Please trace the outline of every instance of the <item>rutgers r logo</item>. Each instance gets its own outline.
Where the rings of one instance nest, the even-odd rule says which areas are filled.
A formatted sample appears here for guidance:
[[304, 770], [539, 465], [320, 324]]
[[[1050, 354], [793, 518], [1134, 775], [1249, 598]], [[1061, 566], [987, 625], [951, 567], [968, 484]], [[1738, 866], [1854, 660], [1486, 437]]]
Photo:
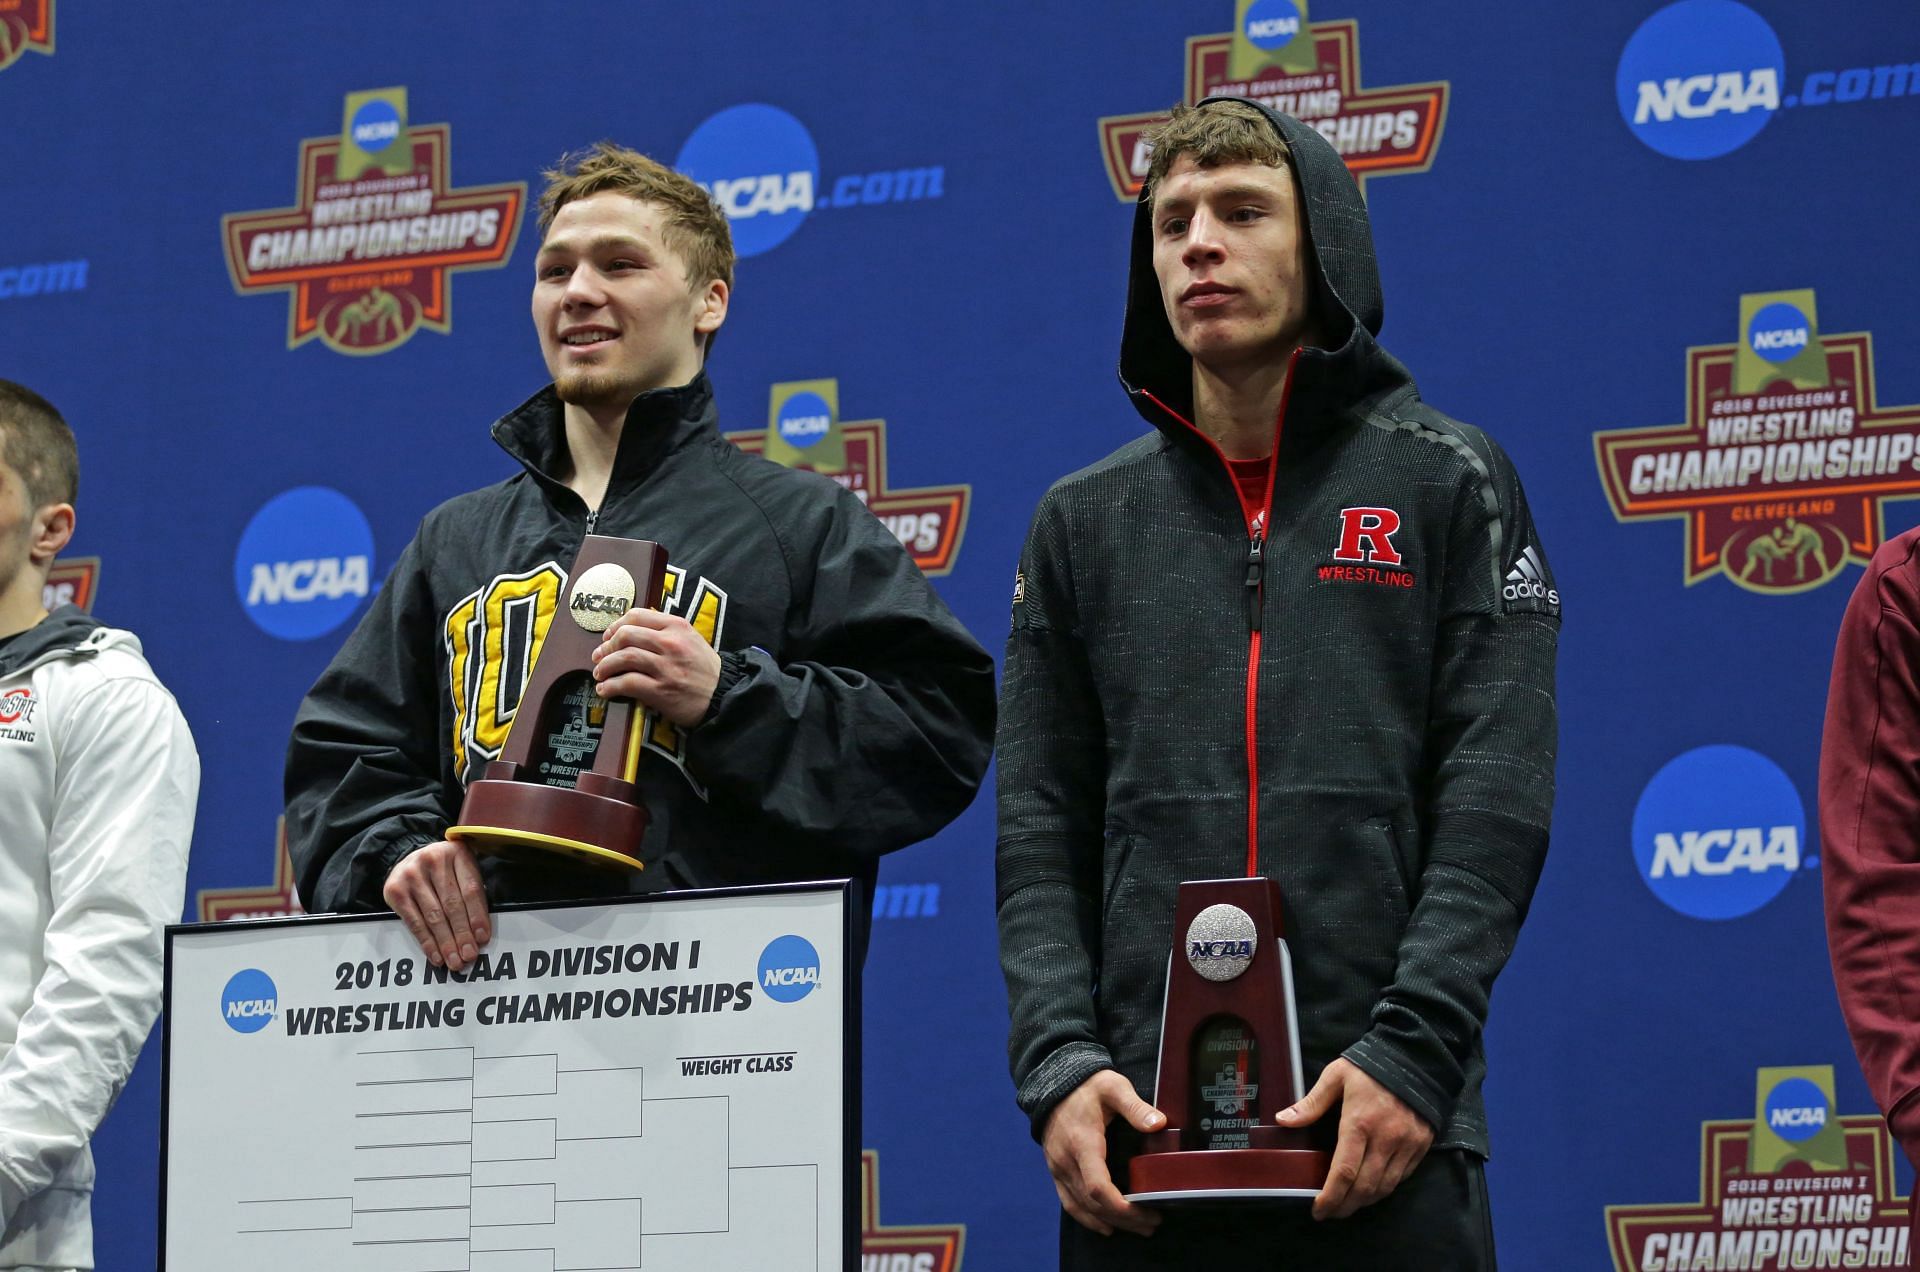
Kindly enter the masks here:
[[1341, 532], [1340, 543], [1333, 555], [1335, 560], [1351, 562], [1372, 562], [1396, 566], [1402, 564], [1402, 556], [1390, 542], [1401, 526], [1401, 516], [1393, 509], [1381, 507], [1352, 507], [1340, 510]]

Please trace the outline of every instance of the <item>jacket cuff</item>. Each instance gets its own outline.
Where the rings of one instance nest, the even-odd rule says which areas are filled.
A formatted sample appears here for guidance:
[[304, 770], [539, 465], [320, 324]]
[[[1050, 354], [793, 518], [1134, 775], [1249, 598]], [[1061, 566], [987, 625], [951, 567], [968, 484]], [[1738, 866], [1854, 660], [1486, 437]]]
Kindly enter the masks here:
[[418, 832], [398, 834], [386, 847], [380, 849], [376, 859], [380, 864], [380, 877], [383, 882], [388, 874], [403, 860], [425, 846], [438, 841], [434, 836]]
[[1037, 1066], [1018, 1087], [1017, 1102], [1029, 1117], [1031, 1134], [1037, 1143], [1041, 1140], [1048, 1117], [1057, 1105], [1094, 1074], [1115, 1067], [1107, 1049], [1094, 1042], [1071, 1042], [1057, 1049]]
[[695, 728], [708, 724], [718, 714], [727, 695], [751, 674], [752, 668], [742, 651], [725, 651], [720, 654], [720, 668], [717, 683], [706, 710]]
[[1445, 1092], [1393, 1046], [1374, 1034], [1369, 1034], [1342, 1053], [1342, 1057], [1377, 1081], [1429, 1124], [1437, 1140], [1447, 1130], [1456, 1094]]

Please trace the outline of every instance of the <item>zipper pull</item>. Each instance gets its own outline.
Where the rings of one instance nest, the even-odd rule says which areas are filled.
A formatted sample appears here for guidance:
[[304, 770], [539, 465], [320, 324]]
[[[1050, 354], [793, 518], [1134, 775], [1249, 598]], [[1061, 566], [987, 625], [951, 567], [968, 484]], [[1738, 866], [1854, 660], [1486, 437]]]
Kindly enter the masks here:
[[1249, 626], [1252, 632], [1261, 630], [1261, 592], [1264, 570], [1264, 531], [1256, 531], [1250, 539], [1245, 582], [1247, 589]]
[[590, 535], [594, 533], [599, 513], [599, 508], [588, 509], [585, 525], [586, 527], [586, 533]]

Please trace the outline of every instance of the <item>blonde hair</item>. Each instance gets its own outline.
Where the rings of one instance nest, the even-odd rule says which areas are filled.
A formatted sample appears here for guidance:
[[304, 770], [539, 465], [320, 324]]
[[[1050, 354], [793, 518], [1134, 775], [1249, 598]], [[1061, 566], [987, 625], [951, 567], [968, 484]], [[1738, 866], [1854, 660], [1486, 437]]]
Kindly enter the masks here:
[[716, 278], [731, 288], [736, 257], [726, 215], [705, 190], [688, 177], [639, 152], [603, 140], [587, 150], [571, 153], [542, 174], [548, 180], [538, 202], [538, 227], [543, 239], [558, 212], [568, 203], [610, 190], [661, 207], [668, 213], [662, 231], [666, 245], [678, 254], [685, 264], [689, 285], [695, 289]]

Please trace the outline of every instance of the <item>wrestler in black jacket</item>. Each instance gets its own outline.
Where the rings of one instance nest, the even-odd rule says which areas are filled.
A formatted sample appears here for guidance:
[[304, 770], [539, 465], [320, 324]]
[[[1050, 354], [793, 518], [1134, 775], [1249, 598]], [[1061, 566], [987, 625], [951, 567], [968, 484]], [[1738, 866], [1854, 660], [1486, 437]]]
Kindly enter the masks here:
[[532, 869], [482, 861], [493, 902], [595, 896], [618, 891], [855, 876], [871, 888], [880, 854], [930, 836], [967, 806], [986, 771], [994, 715], [993, 662], [953, 616], [885, 525], [835, 482], [747, 455], [721, 437], [705, 373], [686, 386], [645, 392], [631, 404], [598, 523], [556, 473], [563, 445], [560, 406], [550, 386], [496, 423], [493, 436], [525, 470], [500, 483], [453, 499], [427, 515], [367, 614], [305, 700], [295, 725], [286, 768], [287, 834], [302, 902], [313, 911], [384, 909], [380, 888], [393, 865], [412, 850], [444, 837], [470, 782], [498, 752], [538, 643], [563, 600], [568, 569], [587, 532], [661, 542], [670, 552], [669, 611], [685, 617], [722, 652], [719, 683], [706, 718], [687, 733], [655, 722], [637, 778], [653, 819], [640, 852], [650, 867], [637, 876], [566, 867], [553, 858]]

